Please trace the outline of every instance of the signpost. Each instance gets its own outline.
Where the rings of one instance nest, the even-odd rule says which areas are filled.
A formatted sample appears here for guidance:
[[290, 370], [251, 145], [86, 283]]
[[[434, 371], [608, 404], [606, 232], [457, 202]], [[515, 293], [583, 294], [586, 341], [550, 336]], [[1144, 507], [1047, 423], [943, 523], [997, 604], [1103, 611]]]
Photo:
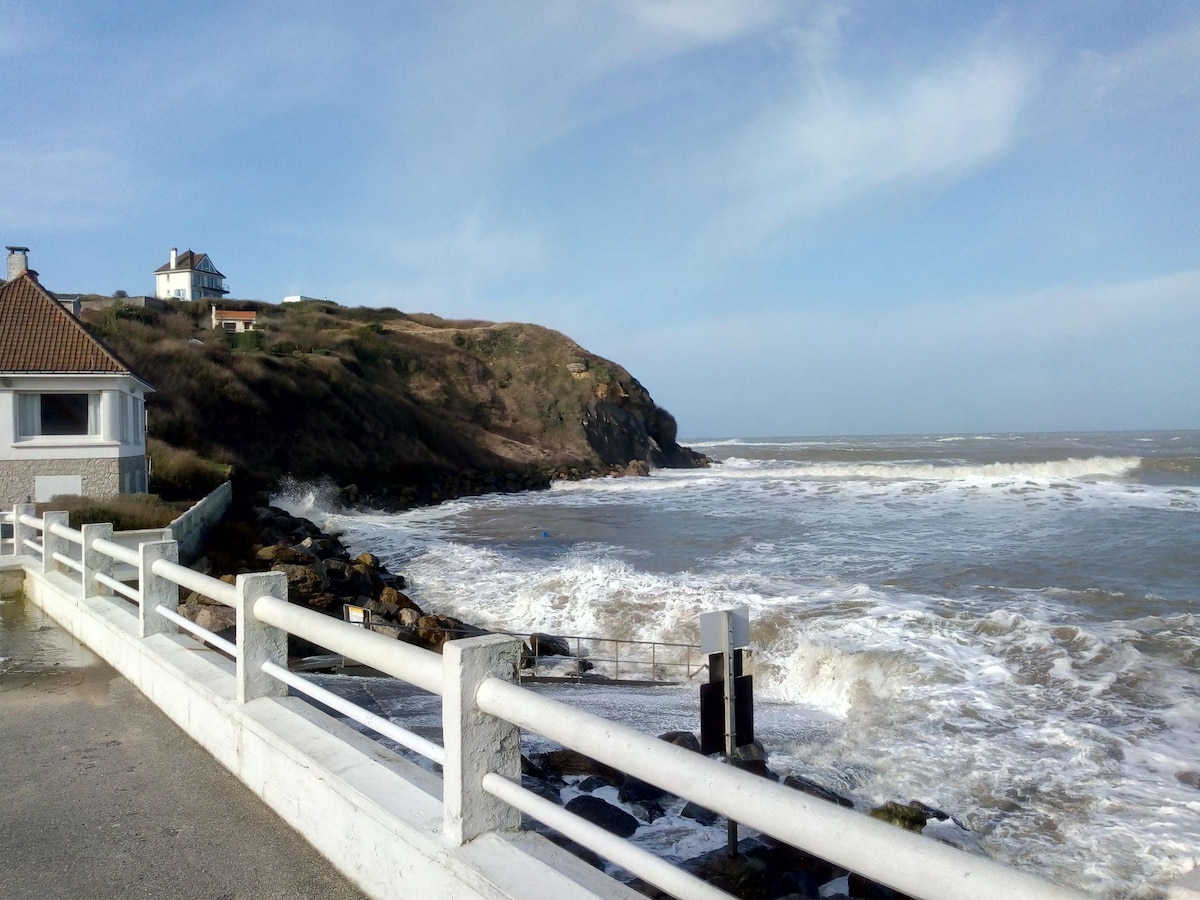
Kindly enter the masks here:
[[[743, 649], [749, 645], [749, 611], [745, 608], [708, 613], [700, 615], [701, 651], [710, 655], [710, 683], [701, 687], [701, 751], [706, 754], [723, 750], [729, 764], [734, 764], [734, 753], [737, 747], [753, 741], [753, 719], [752, 676], [742, 674]], [[737, 822], [728, 819], [728, 855], [737, 856]], [[718, 718], [723, 721], [721, 725], [715, 725]]]

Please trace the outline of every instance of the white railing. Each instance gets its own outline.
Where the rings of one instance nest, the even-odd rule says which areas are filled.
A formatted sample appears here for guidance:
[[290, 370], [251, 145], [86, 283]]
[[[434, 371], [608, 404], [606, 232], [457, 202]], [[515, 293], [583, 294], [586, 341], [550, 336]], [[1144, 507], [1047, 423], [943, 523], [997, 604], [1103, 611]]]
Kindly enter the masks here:
[[[141, 637], [183, 630], [236, 659], [237, 701], [286, 696], [289, 688], [338, 711], [443, 767], [443, 834], [459, 846], [491, 831], [518, 831], [523, 811], [664, 891], [682, 898], [728, 897], [713, 886], [523, 788], [520, 783], [520, 729], [533, 732], [757, 831], [912, 896], [937, 900], [1081, 897], [1078, 893], [789, 788], [536, 693], [515, 683], [522, 641], [503, 634], [447, 642], [440, 655], [287, 602], [287, 576], [277, 572], [239, 575], [234, 586], [178, 565], [175, 541], [146, 542], [135, 552], [114, 542], [111, 524], [69, 529], [65, 513], [47, 512], [39, 520], [28, 506], [14, 509], [14, 539], [33, 553], [32, 568], [60, 580], [82, 601], [115, 594], [138, 604]], [[295, 635], [442, 697], [443, 745], [439, 745], [328, 692], [287, 669], [287, 635]], [[194, 591], [237, 610], [236, 644], [200, 628], [178, 614], [178, 587]], [[114, 563], [137, 567], [136, 588], [112, 577]], [[64, 550], [70, 545], [82, 550], [77, 560]]]

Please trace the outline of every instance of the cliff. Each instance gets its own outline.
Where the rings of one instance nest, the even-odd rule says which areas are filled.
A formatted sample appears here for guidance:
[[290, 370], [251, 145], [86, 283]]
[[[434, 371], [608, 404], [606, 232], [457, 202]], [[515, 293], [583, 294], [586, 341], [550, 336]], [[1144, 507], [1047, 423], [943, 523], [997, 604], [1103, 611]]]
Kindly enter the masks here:
[[702, 464], [707, 460], [677, 443], [675, 421], [623, 367], [588, 352], [560, 333], [536, 325], [448, 320], [390, 309], [347, 308], [328, 303], [238, 304], [258, 311], [258, 333], [231, 336], [209, 329], [207, 305], [178, 302], [163, 313], [121, 305], [84, 314], [84, 321], [157, 390], [148, 403], [149, 431], [153, 438], [233, 466], [240, 478], [261, 487], [288, 475], [301, 479], [325, 479], [393, 506], [440, 499], [446, 495], [535, 486], [551, 478]]

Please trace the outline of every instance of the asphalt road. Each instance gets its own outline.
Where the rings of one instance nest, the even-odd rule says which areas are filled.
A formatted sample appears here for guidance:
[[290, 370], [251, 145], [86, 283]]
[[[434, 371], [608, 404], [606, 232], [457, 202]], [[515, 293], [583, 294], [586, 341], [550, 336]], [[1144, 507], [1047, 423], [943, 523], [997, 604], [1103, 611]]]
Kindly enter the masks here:
[[0, 601], [0, 896], [8, 900], [52, 900], [56, 898], [204, 898], [210, 900], [327, 898], [337, 900], [365, 897], [267, 807], [106, 664], [73, 639], [37, 609], [19, 600]]

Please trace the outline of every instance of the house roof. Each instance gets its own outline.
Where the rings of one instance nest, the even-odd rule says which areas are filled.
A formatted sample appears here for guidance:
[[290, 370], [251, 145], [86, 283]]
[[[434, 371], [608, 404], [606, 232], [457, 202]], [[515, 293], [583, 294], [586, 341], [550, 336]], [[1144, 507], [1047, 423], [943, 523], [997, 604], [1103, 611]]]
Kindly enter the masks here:
[[213, 312], [215, 320], [240, 321], [256, 321], [257, 315], [257, 311], [225, 310], [214, 308]]
[[223, 274], [216, 270], [215, 266], [205, 253], [197, 253], [189, 249], [176, 255], [176, 264], [173, 268], [169, 260], [155, 270], [155, 274], [183, 270], [195, 270], [199, 269], [202, 261], [207, 259], [212, 269], [208, 272], [225, 278]]
[[16, 373], [97, 374], [114, 373], [136, 375], [113, 351], [87, 331], [36, 279], [36, 273], [25, 271], [0, 288], [0, 371]]

